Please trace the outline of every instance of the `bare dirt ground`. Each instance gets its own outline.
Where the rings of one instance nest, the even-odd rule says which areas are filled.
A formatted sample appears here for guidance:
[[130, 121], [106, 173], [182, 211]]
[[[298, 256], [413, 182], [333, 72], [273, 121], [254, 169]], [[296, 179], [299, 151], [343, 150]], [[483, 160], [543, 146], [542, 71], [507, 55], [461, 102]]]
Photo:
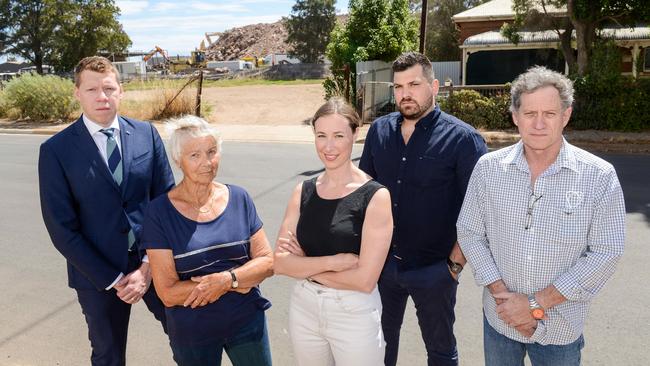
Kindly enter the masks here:
[[[206, 119], [211, 122], [218, 124], [257, 125], [300, 125], [309, 120], [324, 101], [323, 85], [319, 84], [289, 85], [262, 85], [204, 88], [202, 98], [203, 106], [208, 107], [209, 113]], [[6, 119], [0, 119], [0, 128], [25, 129], [39, 128], [47, 126], [66, 124], [73, 121], [46, 122], [27, 120], [14, 121]], [[139, 90], [135, 91], [126, 91], [122, 103], [130, 103], [150, 99], [156, 91], [150, 90]]]
[[[215, 87], [205, 88], [203, 92], [203, 104], [210, 111], [206, 118], [217, 125], [229, 125], [236, 126], [243, 131], [244, 136], [252, 135], [252, 131], [246, 132], [246, 125], [267, 126], [284, 126], [278, 130], [280, 137], [285, 136], [281, 131], [289, 130], [295, 131], [288, 126], [298, 126], [306, 124], [324, 100], [322, 84], [318, 84], [292, 85], [254, 85], [227, 87]], [[564, 133], [570, 142], [590, 150], [618, 152], [650, 153], [650, 131], [639, 133], [630, 133], [599, 131], [571, 131], [570, 126]], [[53, 133], [61, 129], [71, 121], [54, 123], [26, 120], [14, 121], [0, 118], [0, 133], [10, 131], [45, 130], [45, 133]], [[493, 147], [507, 146], [519, 140], [519, 136], [516, 130], [508, 131], [481, 131], [488, 144]], [[153, 90], [126, 91], [123, 103], [133, 103], [152, 98]], [[261, 137], [275, 141], [278, 137], [271, 138], [267, 136], [270, 132], [266, 131]], [[362, 131], [364, 138], [366, 127]]]
[[[301, 124], [312, 116], [324, 101], [323, 89], [321, 84], [306, 84], [304, 85], [262, 85], [204, 88], [202, 96], [202, 105], [208, 107], [210, 112], [206, 119], [217, 124], [257, 125], [290, 125]], [[124, 100], [140, 100], [149, 98], [153, 91], [147, 90], [127, 91], [124, 96]]]

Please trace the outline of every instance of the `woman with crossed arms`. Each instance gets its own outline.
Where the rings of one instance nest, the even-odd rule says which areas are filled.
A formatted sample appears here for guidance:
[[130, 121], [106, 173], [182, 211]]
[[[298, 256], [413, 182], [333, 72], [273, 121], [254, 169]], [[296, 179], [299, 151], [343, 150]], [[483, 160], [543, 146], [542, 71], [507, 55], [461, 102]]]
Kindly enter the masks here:
[[298, 365], [321, 366], [331, 365], [348, 366], [374, 366], [383, 364], [385, 346], [381, 326], [381, 302], [377, 287], [377, 281], [387, 256], [393, 228], [389, 191], [355, 166], [351, 159], [352, 149], [360, 122], [356, 111], [342, 99], [331, 99], [318, 110], [312, 120], [316, 151], [325, 168], [324, 174], [298, 184], [291, 196], [279, 234], [274, 257], [274, 271], [300, 280], [294, 288], [289, 308], [289, 326], [295, 358]]

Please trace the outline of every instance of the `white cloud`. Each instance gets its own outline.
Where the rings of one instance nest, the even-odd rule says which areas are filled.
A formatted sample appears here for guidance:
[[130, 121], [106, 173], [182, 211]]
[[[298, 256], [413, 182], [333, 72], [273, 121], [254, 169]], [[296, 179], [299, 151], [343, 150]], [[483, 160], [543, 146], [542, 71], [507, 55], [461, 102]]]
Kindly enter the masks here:
[[200, 32], [222, 31], [233, 27], [259, 23], [272, 23], [280, 20], [283, 15], [270, 15], [254, 16], [250, 15], [234, 17], [226, 14], [220, 14], [216, 15], [190, 15], [168, 16], [158, 16], [135, 19], [121, 20], [128, 35], [132, 32], [147, 32], [157, 30], [169, 30], [169, 32], [162, 33], [156, 32], [152, 32], [156, 36], [160, 38], [166, 38], [170, 33], [174, 33], [186, 30], [203, 30]]
[[187, 6], [192, 9], [201, 11], [222, 12], [247, 12], [250, 10], [240, 4], [233, 3], [225, 4], [216, 4], [209, 2], [197, 1], [193, 1]]
[[116, 0], [116, 5], [120, 8], [121, 15], [125, 16], [137, 14], [141, 12], [149, 6], [149, 1], [138, 1]]
[[160, 2], [153, 5], [152, 9], [153, 11], [164, 12], [171, 10], [179, 9], [181, 7], [180, 4], [171, 2]]
[[[205, 15], [194, 16], [190, 15], [172, 16], [151, 16], [146, 18], [122, 20], [125, 30], [133, 42], [131, 50], [146, 51], [152, 49], [155, 44], [169, 51], [170, 56], [178, 54], [185, 55], [199, 46], [205, 32], [219, 32], [235, 27], [258, 23], [272, 23], [277, 21], [284, 15], [270, 15], [256, 16], [250, 15], [233, 17], [227, 14]], [[173, 28], [170, 28], [169, 24], [173, 24]]]
[[[294, 0], [187, 0], [183, 1], [163, 0], [136, 1], [132, 0], [117, 0], [116, 2], [122, 11], [120, 21], [133, 43], [131, 49], [147, 51], [157, 45], [169, 51], [170, 55], [180, 54], [186, 55], [203, 41], [205, 32], [219, 32], [236, 27], [252, 24], [263, 23], [273, 23], [290, 14]], [[348, 0], [337, 0], [337, 8], [347, 9]]]
[[269, 3], [278, 4], [288, 4], [292, 5], [295, 4], [295, 0], [239, 0], [240, 3], [247, 4], [265, 4]]

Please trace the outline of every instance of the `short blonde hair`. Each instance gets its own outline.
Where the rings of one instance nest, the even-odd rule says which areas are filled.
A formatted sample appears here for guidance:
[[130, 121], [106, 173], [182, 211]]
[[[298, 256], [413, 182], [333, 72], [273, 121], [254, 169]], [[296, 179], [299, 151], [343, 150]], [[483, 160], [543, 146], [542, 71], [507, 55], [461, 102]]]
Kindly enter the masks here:
[[186, 115], [179, 118], [169, 119], [166, 123], [166, 130], [169, 137], [169, 149], [172, 159], [178, 164], [180, 160], [180, 156], [182, 152], [182, 145], [190, 138], [198, 138], [208, 136], [212, 136], [215, 140], [218, 152], [221, 152], [222, 139], [219, 131], [202, 118], [191, 115]]

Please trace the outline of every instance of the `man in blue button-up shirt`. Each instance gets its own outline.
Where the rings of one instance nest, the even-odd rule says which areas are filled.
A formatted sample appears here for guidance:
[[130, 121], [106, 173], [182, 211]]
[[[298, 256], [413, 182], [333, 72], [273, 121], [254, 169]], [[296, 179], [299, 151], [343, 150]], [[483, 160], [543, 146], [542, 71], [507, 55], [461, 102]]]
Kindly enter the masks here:
[[385, 365], [396, 365], [400, 330], [408, 297], [412, 297], [428, 356], [428, 365], [458, 365], [458, 359], [453, 331], [457, 276], [465, 262], [456, 240], [456, 222], [472, 170], [479, 157], [487, 152], [485, 142], [475, 129], [454, 117], [443, 112], [435, 105], [435, 97], [438, 91], [438, 81], [434, 77], [430, 61], [422, 54], [411, 52], [401, 55], [393, 64], [395, 98], [399, 111], [377, 119], [369, 129], [359, 167], [389, 189], [393, 207], [394, 228], [391, 250], [379, 281], [379, 289], [383, 303], [382, 325], [386, 343]]

